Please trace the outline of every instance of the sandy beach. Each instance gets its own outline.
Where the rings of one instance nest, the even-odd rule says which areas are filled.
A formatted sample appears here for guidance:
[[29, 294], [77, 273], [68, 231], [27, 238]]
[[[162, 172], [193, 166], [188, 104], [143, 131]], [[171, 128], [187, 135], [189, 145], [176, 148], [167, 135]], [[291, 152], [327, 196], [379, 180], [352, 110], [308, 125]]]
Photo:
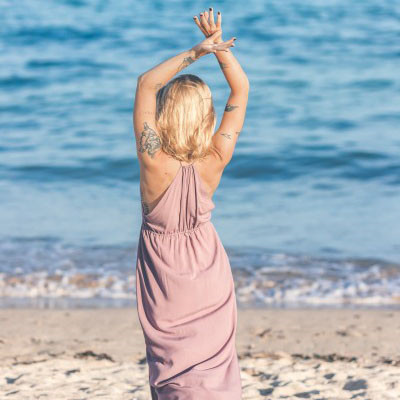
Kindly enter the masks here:
[[[240, 309], [238, 316], [237, 348], [240, 361], [243, 391], [243, 399], [377, 399], [400, 399], [400, 311], [388, 310], [343, 310], [323, 309], [315, 310]], [[119, 309], [72, 309], [64, 310], [0, 309], [0, 397], [6, 399], [90, 399], [99, 398], [124, 400], [150, 399], [147, 377], [148, 372], [145, 356], [144, 341], [135, 308]]]

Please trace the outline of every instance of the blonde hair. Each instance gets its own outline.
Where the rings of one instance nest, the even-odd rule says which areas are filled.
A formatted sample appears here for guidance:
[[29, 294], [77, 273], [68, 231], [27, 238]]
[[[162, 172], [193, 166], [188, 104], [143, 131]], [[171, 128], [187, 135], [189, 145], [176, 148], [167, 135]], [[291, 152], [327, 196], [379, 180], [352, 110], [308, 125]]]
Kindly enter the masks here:
[[156, 121], [157, 129], [160, 135], [162, 150], [167, 154], [178, 160], [190, 163], [198, 159], [203, 158], [215, 150], [212, 140], [216, 123], [216, 115], [210, 90], [203, 80], [196, 76], [191, 74], [182, 74], [172, 80], [157, 92], [157, 102]]

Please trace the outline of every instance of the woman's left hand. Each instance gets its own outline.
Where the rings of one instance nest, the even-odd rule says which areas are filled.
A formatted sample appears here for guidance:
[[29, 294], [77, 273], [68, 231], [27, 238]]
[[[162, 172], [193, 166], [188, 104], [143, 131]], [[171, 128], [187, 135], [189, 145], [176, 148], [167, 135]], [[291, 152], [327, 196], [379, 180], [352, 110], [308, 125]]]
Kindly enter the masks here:
[[235, 46], [234, 42], [237, 38], [233, 37], [228, 41], [222, 42], [220, 40], [222, 34], [222, 30], [218, 30], [197, 45], [190, 49], [195, 52], [195, 57], [196, 59], [200, 57], [209, 53], [215, 53], [218, 51], [228, 51], [229, 48]]

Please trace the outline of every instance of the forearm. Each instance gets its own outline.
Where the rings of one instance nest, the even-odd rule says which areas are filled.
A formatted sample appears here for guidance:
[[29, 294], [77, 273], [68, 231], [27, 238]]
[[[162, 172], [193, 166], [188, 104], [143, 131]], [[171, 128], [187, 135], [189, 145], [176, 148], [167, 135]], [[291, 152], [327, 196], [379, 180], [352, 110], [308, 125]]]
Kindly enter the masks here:
[[181, 52], [177, 55], [170, 58], [160, 63], [154, 67], [139, 76], [139, 78], [141, 85], [157, 90], [162, 87], [172, 78], [179, 72], [200, 58], [200, 56], [192, 49]]
[[230, 87], [232, 92], [237, 92], [249, 89], [249, 81], [246, 75], [238, 61], [232, 52], [228, 48], [228, 51], [217, 51], [215, 54], [222, 71]]

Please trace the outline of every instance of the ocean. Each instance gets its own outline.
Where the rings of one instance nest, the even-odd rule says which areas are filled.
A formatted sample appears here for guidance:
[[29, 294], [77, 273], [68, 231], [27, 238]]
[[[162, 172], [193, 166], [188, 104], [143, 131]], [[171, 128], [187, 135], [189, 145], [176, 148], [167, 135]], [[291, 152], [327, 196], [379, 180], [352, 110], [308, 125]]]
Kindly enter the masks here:
[[[163, 60], [191, 48], [204, 38], [191, 18], [211, 5], [223, 15], [223, 39], [238, 37], [233, 51], [250, 79], [250, 93], [246, 120], [233, 157], [214, 196], [213, 221], [231, 261], [238, 302], [241, 307], [400, 307], [400, 3], [387, 0], [343, 1], [250, 0], [245, 3], [221, 1], [211, 4], [195, 1], [70, 1], [4, 0], [0, 9], [0, 307], [131, 306], [135, 301], [135, 258], [141, 219], [138, 164], [132, 125], [132, 111], [137, 76]], [[198, 74], [211, 88], [219, 123], [230, 91], [213, 54], [209, 54], [180, 73]]]

